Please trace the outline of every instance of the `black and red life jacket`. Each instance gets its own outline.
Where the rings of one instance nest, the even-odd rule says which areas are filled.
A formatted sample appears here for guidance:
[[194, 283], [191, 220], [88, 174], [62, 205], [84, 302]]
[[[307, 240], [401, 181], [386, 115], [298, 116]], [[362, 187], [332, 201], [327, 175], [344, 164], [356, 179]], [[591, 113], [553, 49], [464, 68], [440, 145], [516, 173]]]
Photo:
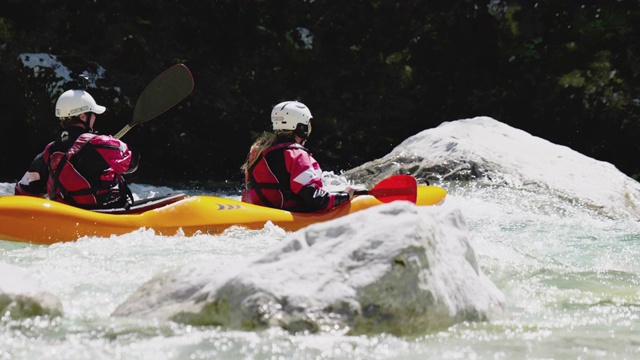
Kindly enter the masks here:
[[126, 184], [122, 175], [126, 172], [131, 164], [132, 156], [131, 152], [123, 142], [110, 136], [85, 133], [81, 128], [69, 127], [62, 132], [59, 139], [49, 144], [45, 149], [43, 157], [49, 168], [49, 179], [47, 185], [47, 191], [50, 199], [67, 203], [78, 207], [89, 208], [119, 207], [127, 204], [128, 199], [132, 200], [131, 193]]
[[[255, 195], [259, 198], [261, 204], [269, 207], [285, 209], [294, 209], [302, 206], [301, 201], [292, 190], [290, 184], [291, 174], [287, 169], [286, 158], [284, 155], [285, 150], [290, 149], [298, 149], [308, 152], [308, 150], [298, 143], [292, 142], [286, 142], [274, 145], [259, 154], [247, 171], [246, 178], [247, 195], [249, 198]], [[260, 167], [259, 171], [255, 170]]]

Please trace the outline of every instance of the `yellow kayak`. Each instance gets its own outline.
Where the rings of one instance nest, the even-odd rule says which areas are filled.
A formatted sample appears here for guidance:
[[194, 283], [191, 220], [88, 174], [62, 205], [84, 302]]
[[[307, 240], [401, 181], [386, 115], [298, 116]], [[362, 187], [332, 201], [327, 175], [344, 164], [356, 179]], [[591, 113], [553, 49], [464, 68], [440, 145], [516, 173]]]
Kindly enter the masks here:
[[[212, 196], [187, 196], [179, 194], [167, 197], [158, 204], [150, 204], [149, 209], [136, 213], [100, 212], [82, 209], [61, 203], [40, 198], [25, 196], [0, 196], [0, 240], [7, 240], [37, 244], [51, 244], [59, 242], [74, 241], [83, 236], [96, 236], [105, 237], [124, 234], [142, 228], [149, 228], [162, 235], [170, 236], [180, 232], [188, 236], [196, 234], [218, 234], [232, 226], [240, 226], [250, 229], [261, 229], [268, 221], [288, 231], [294, 231], [314, 223], [330, 220], [384, 203], [373, 195], [356, 196], [349, 202], [326, 212], [298, 213], [254, 205], [228, 198]], [[433, 205], [441, 203], [446, 196], [446, 190], [436, 186], [417, 186], [416, 205]]]

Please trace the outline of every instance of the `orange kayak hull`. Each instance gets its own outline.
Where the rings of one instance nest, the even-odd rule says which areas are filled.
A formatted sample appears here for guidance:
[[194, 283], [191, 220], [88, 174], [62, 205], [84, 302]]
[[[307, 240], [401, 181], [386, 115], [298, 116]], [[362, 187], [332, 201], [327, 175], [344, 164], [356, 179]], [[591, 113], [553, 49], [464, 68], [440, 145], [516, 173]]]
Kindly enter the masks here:
[[[250, 204], [228, 198], [212, 196], [188, 196], [181, 200], [139, 214], [114, 214], [95, 212], [40, 198], [25, 196], [0, 196], [0, 240], [6, 240], [39, 244], [51, 244], [59, 242], [74, 241], [85, 236], [108, 237], [112, 235], [122, 235], [142, 228], [153, 229], [157, 234], [169, 236], [179, 234], [190, 236], [197, 234], [219, 234], [234, 225], [251, 229], [262, 229], [266, 223], [270, 222], [288, 231], [294, 231], [314, 223], [326, 221], [347, 215], [382, 203], [372, 196], [357, 196], [352, 201], [325, 212], [305, 213], [297, 213]], [[425, 206], [442, 203], [446, 196], [446, 190], [436, 186], [419, 186], [417, 204]]]

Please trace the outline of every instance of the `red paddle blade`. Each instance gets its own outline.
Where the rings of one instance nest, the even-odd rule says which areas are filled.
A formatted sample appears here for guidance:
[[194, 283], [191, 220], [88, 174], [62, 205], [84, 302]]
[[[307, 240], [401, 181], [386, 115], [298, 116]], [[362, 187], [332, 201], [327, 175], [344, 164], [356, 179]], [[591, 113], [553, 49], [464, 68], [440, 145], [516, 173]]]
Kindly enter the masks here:
[[380, 201], [386, 203], [398, 200], [410, 201], [416, 204], [417, 198], [417, 181], [412, 175], [393, 175], [381, 181], [368, 191], [368, 194], [374, 196]]

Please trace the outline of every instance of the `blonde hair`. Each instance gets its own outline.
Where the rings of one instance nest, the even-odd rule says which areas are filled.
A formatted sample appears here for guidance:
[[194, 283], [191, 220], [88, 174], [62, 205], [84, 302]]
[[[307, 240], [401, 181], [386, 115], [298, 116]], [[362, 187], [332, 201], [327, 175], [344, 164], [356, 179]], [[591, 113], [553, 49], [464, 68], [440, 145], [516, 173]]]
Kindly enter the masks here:
[[241, 166], [241, 170], [246, 174], [249, 169], [258, 159], [260, 154], [264, 152], [267, 149], [275, 144], [290, 141], [295, 142], [293, 131], [279, 131], [277, 132], [265, 132], [257, 138], [251, 147], [249, 152], [247, 156], [246, 162]]

